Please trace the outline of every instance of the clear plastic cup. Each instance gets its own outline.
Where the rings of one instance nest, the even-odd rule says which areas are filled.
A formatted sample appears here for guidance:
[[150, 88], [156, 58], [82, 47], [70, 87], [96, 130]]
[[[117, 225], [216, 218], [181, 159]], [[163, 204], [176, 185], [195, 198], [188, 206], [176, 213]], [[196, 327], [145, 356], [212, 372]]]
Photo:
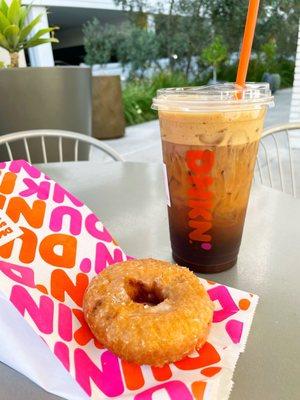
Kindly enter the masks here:
[[243, 231], [244, 222], [259, 142], [263, 128], [264, 120], [267, 109], [274, 102], [268, 83], [247, 83], [245, 89], [231, 83], [200, 87], [159, 89], [151, 107], [158, 110], [164, 162], [166, 166], [170, 199], [170, 204], [168, 208], [171, 245], [174, 260], [181, 265], [185, 265], [197, 272], [212, 273], [222, 271], [231, 267], [236, 263]]

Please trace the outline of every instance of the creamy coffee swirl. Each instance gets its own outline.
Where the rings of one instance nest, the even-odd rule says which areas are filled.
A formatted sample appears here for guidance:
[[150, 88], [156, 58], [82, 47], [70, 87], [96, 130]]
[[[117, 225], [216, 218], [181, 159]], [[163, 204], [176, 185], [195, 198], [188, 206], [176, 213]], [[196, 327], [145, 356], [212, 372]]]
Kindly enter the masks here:
[[261, 136], [266, 109], [266, 107], [261, 107], [258, 109], [235, 111], [229, 111], [224, 113], [212, 112], [208, 113], [172, 111], [159, 111], [159, 117], [162, 140], [178, 144], [208, 146], [214, 146], [241, 145], [257, 141]]

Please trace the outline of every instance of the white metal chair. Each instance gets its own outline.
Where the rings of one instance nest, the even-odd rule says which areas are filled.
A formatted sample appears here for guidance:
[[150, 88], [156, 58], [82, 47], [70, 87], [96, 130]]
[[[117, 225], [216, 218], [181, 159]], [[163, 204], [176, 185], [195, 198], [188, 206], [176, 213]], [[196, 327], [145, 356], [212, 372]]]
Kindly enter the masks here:
[[100, 141], [92, 137], [78, 133], [68, 131], [56, 130], [33, 130], [29, 131], [18, 132], [0, 136], [0, 153], [3, 146], [6, 148], [9, 160], [13, 160], [14, 158], [11, 144], [17, 142], [23, 142], [24, 149], [24, 153], [28, 162], [32, 163], [32, 156], [28, 139], [40, 139], [41, 143], [42, 160], [46, 164], [49, 162], [47, 156], [47, 138], [57, 138], [57, 142], [58, 162], [64, 162], [63, 139], [67, 139], [74, 142], [74, 161], [78, 161], [78, 149], [80, 143], [84, 143], [89, 146], [89, 151], [92, 147], [102, 151], [111, 158], [116, 161], [125, 161], [114, 149]]
[[300, 121], [293, 123], [289, 123], [272, 127], [264, 131], [260, 142], [254, 177], [255, 181], [267, 186], [292, 195], [295, 197], [300, 197]]

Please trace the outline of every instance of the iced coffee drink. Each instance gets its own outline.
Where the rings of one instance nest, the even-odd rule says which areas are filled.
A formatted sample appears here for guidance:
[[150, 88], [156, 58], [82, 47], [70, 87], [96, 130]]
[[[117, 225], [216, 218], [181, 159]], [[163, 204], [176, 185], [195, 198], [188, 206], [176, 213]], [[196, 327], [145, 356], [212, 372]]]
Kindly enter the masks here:
[[160, 91], [153, 104], [159, 110], [159, 115], [164, 161], [166, 165], [170, 197], [169, 218], [170, 234], [173, 257], [178, 264], [188, 266], [196, 272], [217, 272], [230, 268], [236, 263], [240, 245], [246, 211], [256, 158], [259, 140], [261, 135], [267, 106], [272, 99], [267, 84], [247, 85], [246, 91], [240, 91], [233, 85], [225, 85], [188, 89], [169, 89]]

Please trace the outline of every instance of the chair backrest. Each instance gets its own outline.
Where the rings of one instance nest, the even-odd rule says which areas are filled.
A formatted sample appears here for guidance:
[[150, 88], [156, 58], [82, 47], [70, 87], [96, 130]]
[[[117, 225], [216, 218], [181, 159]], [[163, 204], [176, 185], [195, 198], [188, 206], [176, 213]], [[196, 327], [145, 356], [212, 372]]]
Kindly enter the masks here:
[[114, 160], [117, 161], [125, 161], [114, 149], [100, 141], [92, 137], [78, 133], [68, 131], [54, 130], [33, 130], [29, 131], [18, 132], [0, 136], [0, 150], [2, 145], [6, 148], [9, 160], [13, 160], [14, 158], [11, 144], [15, 142], [23, 142], [24, 150], [27, 161], [31, 163], [32, 156], [30, 150], [30, 144], [28, 139], [39, 138], [41, 142], [42, 159], [45, 164], [48, 164], [47, 149], [47, 138], [56, 138], [57, 140], [58, 162], [64, 162], [63, 145], [63, 139], [67, 139], [74, 142], [74, 161], [78, 161], [78, 149], [80, 143], [85, 143], [91, 147], [96, 148], [102, 151]]
[[292, 195], [295, 197], [300, 196], [300, 175], [298, 171], [300, 171], [300, 121], [293, 123], [289, 123], [272, 127], [264, 131], [260, 142], [254, 177], [254, 179], [262, 184]]

